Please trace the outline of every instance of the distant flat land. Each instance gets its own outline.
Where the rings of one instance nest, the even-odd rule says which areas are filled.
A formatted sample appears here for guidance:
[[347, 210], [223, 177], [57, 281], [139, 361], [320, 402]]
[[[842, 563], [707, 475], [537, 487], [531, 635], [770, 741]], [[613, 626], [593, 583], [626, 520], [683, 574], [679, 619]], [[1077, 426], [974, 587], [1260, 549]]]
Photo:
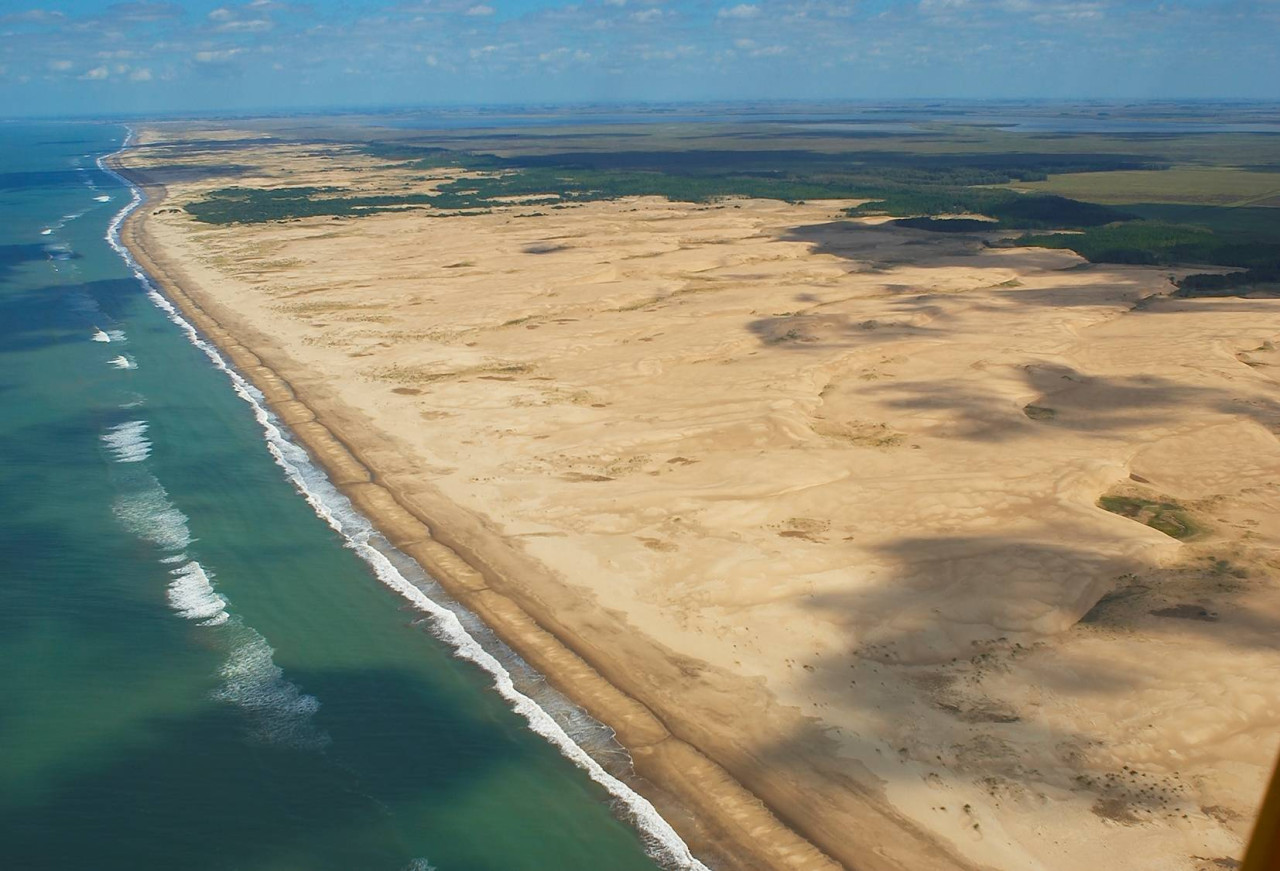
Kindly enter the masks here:
[[[1280, 743], [1280, 305], [1268, 288], [1280, 232], [1270, 207], [1280, 137], [1233, 128], [1276, 122], [1271, 108], [1162, 107], [1138, 111], [1071, 106], [1065, 126], [1125, 128], [1015, 132], [992, 126], [1009, 107], [976, 107], [957, 119], [914, 106], [891, 129], [743, 118], [525, 127], [409, 129], [382, 117], [147, 125], [125, 160], [137, 177], [167, 190], [146, 212], [140, 243], [228, 332], [292, 384], [301, 403], [361, 456], [466, 561], [459, 585], [508, 595], [619, 689], [753, 793], [828, 857], [854, 868], [1110, 868], [1206, 871], [1236, 861]], [[812, 852], [766, 851], [763, 867], [824, 867]], [[769, 840], [730, 825], [710, 840]], [[1053, 125], [1051, 110], [1024, 106], [1029, 120]]]
[[1260, 172], [1230, 167], [1193, 167], [1179, 166], [1159, 171], [1125, 171], [1078, 173], [1052, 176], [1045, 181], [1015, 184], [1016, 189], [1032, 192], [1057, 194], [1078, 199], [1107, 204], [1142, 203], [1163, 203], [1274, 207], [1280, 206], [1280, 171]]

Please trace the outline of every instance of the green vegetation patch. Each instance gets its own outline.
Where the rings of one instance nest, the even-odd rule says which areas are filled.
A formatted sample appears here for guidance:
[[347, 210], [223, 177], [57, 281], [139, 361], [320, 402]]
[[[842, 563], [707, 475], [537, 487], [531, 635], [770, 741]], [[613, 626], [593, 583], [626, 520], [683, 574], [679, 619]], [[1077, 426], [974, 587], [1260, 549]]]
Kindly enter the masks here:
[[1181, 540], [1195, 534], [1197, 528], [1187, 516], [1182, 506], [1175, 502], [1165, 501], [1155, 501], [1133, 496], [1113, 496], [1104, 496], [1099, 499], [1098, 505], [1108, 511], [1138, 521], [1171, 537]]
[[[877, 199], [849, 210], [851, 216], [878, 214], [911, 217], [957, 214], [978, 214], [994, 219], [982, 229], [1061, 229], [1099, 226], [1133, 217], [1128, 213], [1107, 206], [1050, 195], [1021, 194], [1001, 189], [983, 188], [954, 188], [946, 186], [923, 186], [914, 189], [882, 190], [864, 194]], [[951, 229], [939, 221], [920, 227], [924, 229]]]
[[430, 196], [417, 194], [390, 196], [338, 196], [339, 188], [304, 187], [269, 189], [232, 187], [211, 191], [205, 199], [186, 205], [186, 211], [200, 221], [213, 224], [256, 223], [319, 216], [353, 216], [413, 205], [431, 205]]
[[1186, 297], [1247, 295], [1280, 292], [1280, 212], [1267, 208], [1194, 207], [1142, 204], [1128, 207], [1141, 219], [1089, 228], [1074, 234], [1034, 234], [1021, 237], [1013, 244], [1074, 250], [1091, 262], [1151, 265], [1204, 264], [1232, 267], [1242, 270], [1225, 274], [1192, 274], [1180, 280], [1178, 295]]
[[1220, 247], [1216, 235], [1206, 227], [1150, 221], [1131, 221], [1090, 228], [1081, 233], [1027, 235], [1017, 240], [1019, 245], [1073, 250], [1093, 262], [1144, 264], [1149, 265], [1185, 262], [1216, 263], [1215, 254]]
[[634, 196], [660, 196], [675, 201], [703, 203], [728, 197], [766, 198], [793, 202], [806, 199], [838, 197], [853, 198], [858, 196], [852, 187], [779, 178], [749, 177], [729, 175], [679, 175], [649, 171], [536, 168], [528, 168], [446, 182], [440, 186], [433, 203], [439, 208], [456, 209], [492, 206], [497, 198], [519, 197], [521, 206], [610, 200]]

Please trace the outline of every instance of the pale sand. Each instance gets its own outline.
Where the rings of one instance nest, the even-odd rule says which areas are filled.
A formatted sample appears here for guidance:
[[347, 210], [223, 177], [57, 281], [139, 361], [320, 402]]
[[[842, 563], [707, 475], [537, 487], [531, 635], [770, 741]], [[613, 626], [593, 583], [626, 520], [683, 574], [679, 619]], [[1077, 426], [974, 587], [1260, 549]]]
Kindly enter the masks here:
[[[973, 240], [836, 221], [840, 204], [746, 201], [708, 206], [639, 199], [566, 208], [504, 206], [485, 216], [432, 218], [418, 212], [247, 226], [204, 226], [172, 208], [224, 184], [353, 186], [363, 190], [428, 190], [432, 184], [335, 148], [263, 145], [191, 156], [134, 149], [126, 160], [145, 181], [166, 180], [170, 201], [143, 207], [128, 241], [200, 324], [262, 388], [363, 509], [560, 687], [619, 732], [659, 805], [690, 842], [726, 867], [993, 868], [1215, 869], [1238, 854], [1280, 741], [1280, 561], [1280, 369], [1280, 302], [1139, 300], [1169, 290], [1167, 270], [1086, 266], [1066, 251], [981, 249]], [[1178, 501], [1203, 531], [1185, 543], [1096, 507], [1106, 492]], [[181, 162], [256, 166], [232, 182], [146, 167]]]

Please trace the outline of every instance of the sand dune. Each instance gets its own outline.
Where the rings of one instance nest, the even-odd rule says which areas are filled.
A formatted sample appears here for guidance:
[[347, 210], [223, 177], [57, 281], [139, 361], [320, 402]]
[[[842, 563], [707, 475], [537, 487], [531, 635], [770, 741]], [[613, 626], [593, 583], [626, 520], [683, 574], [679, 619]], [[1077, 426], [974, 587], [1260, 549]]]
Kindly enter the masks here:
[[[1280, 313], [1274, 300], [1172, 300], [1168, 269], [1088, 266], [1066, 251], [984, 248], [979, 240], [841, 219], [841, 203], [746, 201], [699, 205], [638, 198], [528, 213], [519, 203], [465, 219], [414, 212], [212, 228], [171, 209], [146, 209], [134, 242], [239, 343], [254, 353], [334, 433], [451, 549], [459, 585], [500, 592], [655, 718], [661, 728], [709, 758], [833, 861], [860, 868], [1218, 869], [1238, 855], [1280, 741], [1280, 589], [1274, 580], [1280, 531]], [[402, 175], [343, 149], [262, 144], [210, 155], [130, 151], [126, 163], [180, 206], [226, 179], [166, 176], [147, 167], [226, 161], [253, 167], [237, 184], [403, 187]], [[695, 807], [672, 821], [696, 843], [749, 863], [722, 842], [769, 838]], [[825, 860], [802, 846], [750, 854], [761, 867], [821, 867]], [[689, 806], [692, 789], [667, 766], [668, 807]], [[1129, 499], [1134, 518], [1101, 509], [1101, 496]], [[1189, 525], [1182, 541], [1160, 530], [1160, 518]], [[608, 722], [608, 704], [583, 701]]]

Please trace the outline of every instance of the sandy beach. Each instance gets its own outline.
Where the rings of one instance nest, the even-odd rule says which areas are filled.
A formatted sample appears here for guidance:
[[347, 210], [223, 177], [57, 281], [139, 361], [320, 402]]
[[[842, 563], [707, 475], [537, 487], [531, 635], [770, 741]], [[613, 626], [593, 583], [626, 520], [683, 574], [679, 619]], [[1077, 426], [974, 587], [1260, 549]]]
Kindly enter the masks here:
[[[434, 182], [342, 147], [255, 142], [256, 132], [147, 130], [117, 161], [149, 197], [124, 228], [124, 241], [184, 313], [254, 382], [334, 480], [379, 527], [561, 690], [619, 734], [648, 796], [707, 863], [720, 868], [995, 869], [1217, 869], [1238, 858], [1280, 743], [1280, 383], [1280, 310], [1274, 300], [1171, 298], [1170, 269], [1088, 265], [1071, 252], [985, 247], [976, 236], [929, 234], [841, 216], [848, 202], [739, 200], [700, 205], [637, 197], [554, 208], [499, 203], [489, 214], [443, 218], [419, 210], [246, 225], [202, 225], [181, 209], [214, 188], [319, 185], [364, 191], [430, 190]], [[181, 148], [181, 140], [218, 137], [231, 149]]]

